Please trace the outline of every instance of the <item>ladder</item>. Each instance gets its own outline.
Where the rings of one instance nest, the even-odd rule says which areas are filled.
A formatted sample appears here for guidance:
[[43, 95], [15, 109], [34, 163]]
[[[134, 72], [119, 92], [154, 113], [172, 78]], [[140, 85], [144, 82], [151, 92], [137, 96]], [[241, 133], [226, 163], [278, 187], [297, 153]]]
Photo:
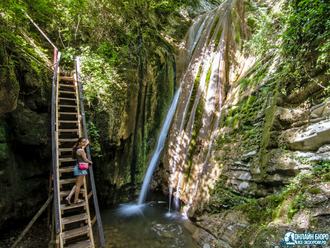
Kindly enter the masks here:
[[57, 153], [58, 171], [57, 175], [58, 187], [58, 200], [60, 213], [59, 216], [60, 228], [59, 239], [60, 247], [81, 248], [86, 247], [94, 247], [94, 243], [92, 229], [92, 221], [91, 221], [88, 201], [93, 192], [87, 195], [86, 175], [84, 178], [84, 182], [79, 195], [83, 197], [84, 202], [77, 204], [73, 204], [74, 194], [71, 199], [71, 205], [66, 204], [65, 199], [69, 194], [76, 181], [76, 177], [72, 176], [76, 162], [71, 158], [72, 154], [72, 148], [77, 141], [79, 137], [82, 137], [82, 131], [79, 118], [79, 104], [78, 93], [75, 79], [70, 77], [59, 77], [57, 90], [56, 113], [56, 120], [57, 128], [56, 133]]
[[[88, 138], [82, 95], [82, 90], [79, 69], [79, 57], [76, 58], [76, 72], [75, 77], [59, 77], [59, 64], [61, 53], [58, 51], [56, 65], [54, 70], [52, 88], [51, 122], [52, 144], [52, 164], [53, 184], [54, 198], [51, 239], [48, 247], [65, 248], [94, 248], [93, 232], [92, 228], [93, 224], [97, 222], [98, 234], [98, 244], [105, 248], [105, 244], [94, 179], [93, 167], [90, 165], [88, 171], [88, 176], [83, 179], [83, 183], [79, 193], [80, 198], [83, 197], [84, 202], [77, 204], [73, 203], [74, 196], [71, 197], [71, 205], [66, 204], [65, 198], [68, 196], [72, 188], [76, 183], [76, 178], [73, 173], [76, 162], [72, 157], [72, 149], [79, 137], [83, 137]], [[89, 207], [89, 197], [93, 197], [95, 216], [91, 218]], [[87, 158], [91, 161], [89, 146], [86, 146], [86, 152]], [[89, 178], [91, 189], [89, 194], [86, 179]]]

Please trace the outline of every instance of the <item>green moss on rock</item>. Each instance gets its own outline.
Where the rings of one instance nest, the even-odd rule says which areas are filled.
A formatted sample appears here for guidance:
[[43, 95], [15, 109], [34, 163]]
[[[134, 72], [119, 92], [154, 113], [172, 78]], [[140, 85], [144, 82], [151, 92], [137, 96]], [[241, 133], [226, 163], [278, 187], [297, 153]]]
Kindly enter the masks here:
[[309, 189], [308, 192], [312, 194], [317, 194], [321, 193], [321, 190], [318, 188], [311, 188], [313, 189]]
[[1, 162], [6, 161], [9, 157], [9, 148], [7, 143], [1, 143], [0, 146], [0, 160]]

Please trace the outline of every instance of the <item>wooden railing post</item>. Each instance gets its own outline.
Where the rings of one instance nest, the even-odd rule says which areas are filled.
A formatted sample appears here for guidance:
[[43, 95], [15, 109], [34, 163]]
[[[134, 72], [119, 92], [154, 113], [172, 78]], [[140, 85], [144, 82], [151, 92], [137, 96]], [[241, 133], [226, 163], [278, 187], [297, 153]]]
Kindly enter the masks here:
[[[103, 230], [102, 225], [97, 196], [94, 177], [92, 164], [89, 167], [89, 172], [91, 185], [93, 194], [93, 198], [96, 216], [97, 219], [98, 229], [102, 247], [105, 247], [105, 244]], [[79, 57], [76, 57], [76, 68], [77, 78], [79, 93], [80, 109], [82, 120], [84, 134], [84, 138], [88, 140], [88, 137], [86, 125], [86, 121], [84, 109], [83, 100], [82, 90], [80, 74], [79, 61]], [[90, 161], [91, 159], [90, 150], [89, 145], [85, 148], [86, 151], [87, 157]]]
[[52, 83], [52, 93], [51, 114], [51, 123], [52, 145], [52, 158], [53, 180], [54, 201], [55, 221], [55, 229], [56, 233], [60, 233], [60, 225], [59, 214], [60, 214], [58, 198], [59, 193], [58, 190], [58, 183], [60, 183], [56, 180], [58, 179], [57, 173], [57, 162], [56, 145], [56, 141], [55, 134], [57, 123], [55, 123], [56, 119], [55, 114], [56, 116], [56, 108], [55, 110], [56, 102], [56, 92], [57, 78], [57, 74], [60, 58], [61, 53], [59, 52], [58, 51], [57, 59], [54, 71]]
[[58, 52], [57, 48], [54, 48], [54, 54], [53, 67], [54, 71], [56, 66], [57, 65], [55, 65], [57, 61], [57, 52]]

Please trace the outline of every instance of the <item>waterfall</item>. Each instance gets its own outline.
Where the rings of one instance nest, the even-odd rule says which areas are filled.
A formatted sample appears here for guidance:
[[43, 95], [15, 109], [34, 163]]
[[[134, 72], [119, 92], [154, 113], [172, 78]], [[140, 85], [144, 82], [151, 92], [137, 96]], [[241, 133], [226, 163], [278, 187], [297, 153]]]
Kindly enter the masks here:
[[[194, 52], [200, 54], [193, 54], [183, 80], [184, 82], [187, 72], [192, 68], [191, 64], [198, 64], [198, 69], [201, 68], [201, 75], [200, 83], [198, 87], [198, 90], [188, 123], [191, 123], [187, 131], [188, 135], [186, 135], [187, 138], [183, 141], [185, 146], [185, 151], [183, 155], [183, 159], [178, 176], [176, 191], [174, 198], [175, 205], [179, 202], [180, 194], [180, 187], [182, 180], [188, 152], [193, 130], [197, 105], [202, 91], [205, 92], [207, 87], [206, 85], [207, 75], [209, 68], [212, 70], [211, 79], [216, 85], [211, 84], [207, 91], [207, 105], [214, 105], [214, 100], [216, 93], [221, 91], [213, 89], [217, 86], [221, 87], [215, 74], [215, 71], [221, 67], [220, 53], [219, 48], [214, 51], [214, 43], [215, 37], [220, 28], [222, 21], [223, 20], [216, 22], [219, 18], [224, 9], [225, 3], [222, 3], [212, 14], [214, 15], [208, 14], [205, 18], [203, 24], [199, 29], [197, 38], [201, 40], [198, 45], [196, 40], [194, 47], [199, 45], [203, 48]], [[177, 137], [176, 147], [174, 151], [174, 156], [172, 168], [172, 174], [170, 178], [169, 186], [170, 200], [171, 200], [173, 189], [173, 185], [178, 157], [181, 141], [182, 143], [182, 129], [188, 105], [190, 101], [193, 85], [192, 85], [184, 110], [180, 126], [179, 134]], [[200, 36], [203, 31], [204, 41]], [[209, 37], [213, 29], [211, 41]], [[212, 61], [215, 61], [215, 65], [213, 65]], [[201, 30], [202, 26], [205, 30]], [[171, 207], [171, 203], [170, 201], [169, 207]], [[193, 80], [195, 80], [194, 76]]]
[[146, 196], [148, 188], [152, 175], [152, 174], [155, 169], [158, 162], [159, 157], [164, 147], [165, 142], [168, 130], [170, 126], [177, 104], [179, 96], [181, 91], [181, 86], [177, 91], [174, 97], [163, 126], [162, 130], [159, 137], [156, 150], [149, 165], [147, 172], [145, 176], [140, 194], [138, 202], [138, 205], [144, 204]]
[[[205, 108], [206, 111], [211, 112], [217, 105], [215, 101], [216, 90], [219, 97], [218, 106], [219, 106], [217, 116], [217, 120], [214, 128], [212, 132], [211, 138], [206, 157], [205, 158], [198, 171], [197, 178], [191, 193], [190, 194], [189, 199], [187, 205], [185, 216], [188, 216], [188, 209], [192, 206], [193, 200], [197, 193], [197, 190], [201, 175], [206, 172], [206, 170], [208, 167], [208, 162], [210, 155], [212, 147], [214, 141], [215, 133], [218, 128], [220, 117], [221, 110], [222, 106], [221, 89], [221, 84], [225, 79], [225, 58], [224, 51], [226, 50], [226, 46], [225, 39], [227, 30], [226, 29], [227, 19], [224, 19], [223, 27], [224, 27], [223, 33], [220, 40], [217, 50], [214, 57], [214, 61], [212, 65], [215, 69], [212, 69], [211, 78], [214, 85], [214, 89], [211, 89], [211, 86], [209, 87], [207, 95], [208, 95], [207, 105]], [[224, 16], [227, 12], [230, 2], [228, 3]], [[202, 121], [205, 122], [205, 119]]]
[[[223, 88], [227, 81], [227, 71], [229, 66], [227, 57], [232, 46], [230, 43], [235, 37], [231, 30], [233, 25], [232, 10], [237, 1], [228, 0], [224, 2], [218, 7], [207, 14], [196, 18], [197, 22], [201, 22], [203, 17], [203, 23], [196, 32], [197, 28], [192, 26], [187, 35], [183, 44], [190, 45], [185, 49], [190, 52], [187, 57], [189, 60], [189, 65], [185, 67], [186, 71], [181, 72], [183, 76], [181, 83], [182, 90], [170, 134], [168, 165], [170, 169], [171, 173], [169, 180], [169, 206], [171, 209], [171, 199], [173, 196], [174, 206], [181, 200], [187, 205], [187, 209], [191, 208], [201, 185], [204, 184], [204, 175], [208, 167], [216, 132], [219, 124], [222, 105], [225, 95]], [[189, 176], [186, 183], [184, 181], [185, 175]], [[194, 84], [198, 73], [199, 80]], [[197, 106], [202, 106], [203, 110], [199, 107], [197, 113]], [[197, 35], [192, 37], [188, 35]], [[196, 146], [198, 151], [194, 150]], [[194, 92], [192, 97], [193, 88]]]
[[[192, 55], [193, 57], [193, 52], [196, 46], [200, 39], [200, 37], [203, 31], [204, 31], [204, 27], [206, 23], [209, 19], [210, 14], [206, 14], [201, 17], [197, 17], [197, 19], [194, 23], [190, 28], [188, 32], [187, 52], [188, 50], [191, 58]], [[171, 203], [173, 188], [173, 183], [175, 174], [177, 158], [179, 146], [180, 146], [182, 138], [182, 132], [184, 121], [184, 119], [192, 93], [193, 89], [193, 84], [190, 90], [188, 99], [186, 102], [180, 126], [179, 134], [177, 137], [176, 148], [174, 152], [174, 158], [172, 168], [172, 173], [170, 177], [169, 188], [169, 211], [171, 211]], [[191, 68], [191, 66], [193, 59], [190, 59], [190, 61], [186, 71], [183, 77], [183, 83], [186, 78], [187, 75]], [[194, 81], [195, 80], [198, 72], [199, 71], [195, 71], [195, 75], [193, 77]], [[197, 28], [199, 24], [198, 32], [197, 33], [195, 37], [195, 31], [197, 25]], [[206, 45], [206, 43], [203, 45], [203, 49], [202, 54], [204, 53]], [[177, 202], [179, 197], [175, 197], [175, 202]], [[203, 20], [202, 24], [200, 24], [201, 20]], [[192, 37], [195, 38], [191, 42]], [[180, 169], [180, 175], [178, 176], [181, 176], [181, 171]]]

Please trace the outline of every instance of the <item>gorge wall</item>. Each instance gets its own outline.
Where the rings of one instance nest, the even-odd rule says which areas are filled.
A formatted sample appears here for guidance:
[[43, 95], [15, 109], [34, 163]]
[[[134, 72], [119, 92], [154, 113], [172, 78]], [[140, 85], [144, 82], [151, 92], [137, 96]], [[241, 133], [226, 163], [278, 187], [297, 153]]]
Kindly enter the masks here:
[[[86, 112], [89, 133], [92, 144], [92, 152], [98, 196], [101, 206], [109, 205], [134, 200], [138, 195], [148, 163], [156, 146], [157, 138], [173, 95], [179, 84], [176, 76], [179, 45], [191, 22], [190, 16], [216, 7], [205, 0], [202, 5], [195, 7], [172, 12], [161, 7], [157, 8], [143, 4], [125, 15], [127, 19], [137, 14], [133, 11], [140, 11], [140, 24], [132, 31], [131, 44], [123, 48], [124, 52], [117, 52], [118, 60], [111, 62], [114, 54], [110, 44], [96, 39], [101, 31], [106, 38], [105, 30], [111, 28], [112, 32], [119, 36], [126, 32], [123, 27], [115, 26], [109, 19], [93, 30], [95, 12], [93, 8], [88, 8], [89, 21], [81, 21], [79, 28], [64, 19], [55, 25], [68, 25], [68, 30], [73, 31], [74, 36], [66, 36], [65, 32], [61, 34], [43, 19], [35, 20], [62, 52], [61, 73], [69, 76], [73, 74], [73, 58], [77, 55], [81, 56]], [[0, 27], [7, 40], [1, 44], [0, 61], [2, 65], [0, 79], [0, 183], [2, 190], [0, 196], [0, 229], [24, 219], [29, 219], [36, 213], [47, 199], [51, 156], [50, 110], [52, 73], [34, 59], [51, 68], [52, 49], [39, 32], [31, 23], [22, 18], [21, 13], [14, 13], [9, 10], [0, 15]], [[106, 19], [113, 13], [108, 9], [109, 13], [102, 12], [102, 17]], [[115, 7], [121, 8], [123, 4], [120, 0]], [[145, 31], [156, 30], [151, 36]], [[105, 50], [95, 51], [101, 47]], [[71, 47], [65, 46], [71, 42]]]
[[[164, 193], [169, 191], [174, 203], [172, 207], [178, 207], [192, 219], [201, 229], [194, 234], [195, 239], [202, 245], [208, 243], [216, 247], [244, 247], [248, 245], [255, 247], [269, 247], [273, 244], [279, 245], [286, 230], [292, 230], [296, 232], [329, 232], [327, 217], [314, 219], [317, 214], [328, 210], [328, 200], [330, 195], [329, 180], [329, 94], [326, 88], [329, 84], [328, 65], [317, 67], [318, 52], [310, 53], [302, 58], [307, 67], [299, 79], [285, 72], [286, 62], [280, 47], [270, 49], [261, 56], [255, 58], [242, 44], [249, 42], [254, 27], [252, 19], [257, 9], [271, 16], [278, 16], [284, 3], [257, 1], [225, 1], [219, 8], [200, 17], [206, 24], [194, 50], [186, 46], [187, 51], [193, 50], [186, 75], [182, 74], [182, 83], [184, 90], [180, 96], [177, 112], [169, 135], [168, 147], [161, 160], [167, 173], [163, 180], [168, 182], [169, 189], [164, 185]], [[185, 41], [191, 39], [190, 35], [197, 34], [189, 30]]]
[[[301, 58], [308, 73], [286, 71], [288, 62], [281, 51], [280, 42], [269, 33], [280, 33], [280, 23], [284, 22], [282, 2], [229, 0], [221, 3], [201, 1], [201, 6], [170, 13], [160, 9], [143, 6], [137, 10], [140, 18], [132, 39], [118, 54], [97, 39], [112, 36], [106, 32], [109, 15], [101, 15], [103, 22], [92, 31], [85, 21], [75, 38], [76, 25], [71, 25], [73, 47], [65, 47], [62, 66], [70, 75], [73, 55], [81, 55], [86, 108], [99, 201], [102, 206], [136, 200], [169, 105], [176, 90], [181, 84], [182, 90], [177, 108], [163, 153], [150, 185], [152, 190], [162, 196], [169, 193], [172, 204], [185, 213], [199, 228], [193, 235], [200, 245], [208, 243], [218, 247], [268, 247], [281, 242], [285, 230], [319, 232], [329, 232], [327, 219], [313, 215], [328, 212], [329, 184], [329, 106], [327, 86], [329, 81], [328, 64], [317, 67], [320, 53], [307, 53]], [[3, 190], [0, 194], [1, 228], [22, 218], [29, 218], [37, 211], [47, 198], [51, 154], [50, 141], [50, 74], [20, 53], [12, 53], [12, 44], [1, 49], [0, 60], [11, 70], [4, 70], [1, 66], [0, 111], [0, 185]], [[83, 46], [79, 51], [78, 46], [89, 39], [98, 41], [97, 48]], [[262, 12], [272, 17], [269, 26], [263, 26]], [[122, 34], [126, 29], [113, 25], [109, 32]], [[49, 30], [50, 35], [59, 45], [58, 30]], [[260, 41], [258, 50], [264, 51], [259, 57], [253, 48]], [[268, 38], [268, 43], [261, 43], [259, 37]], [[109, 62], [118, 55], [116, 63]], [[130, 18], [124, 15], [119, 21]], [[16, 62], [10, 63], [9, 58]]]

